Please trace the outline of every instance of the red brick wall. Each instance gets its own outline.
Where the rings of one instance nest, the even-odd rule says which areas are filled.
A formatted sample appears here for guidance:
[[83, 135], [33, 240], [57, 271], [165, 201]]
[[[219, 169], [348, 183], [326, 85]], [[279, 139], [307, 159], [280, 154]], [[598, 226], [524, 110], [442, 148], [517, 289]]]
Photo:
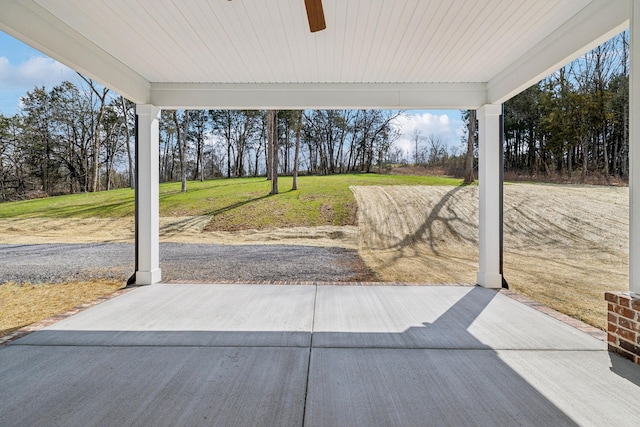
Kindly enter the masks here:
[[608, 344], [609, 350], [618, 354], [636, 363], [640, 364], [640, 298], [632, 296], [628, 293], [618, 292], [605, 292], [605, 299], [608, 303]]

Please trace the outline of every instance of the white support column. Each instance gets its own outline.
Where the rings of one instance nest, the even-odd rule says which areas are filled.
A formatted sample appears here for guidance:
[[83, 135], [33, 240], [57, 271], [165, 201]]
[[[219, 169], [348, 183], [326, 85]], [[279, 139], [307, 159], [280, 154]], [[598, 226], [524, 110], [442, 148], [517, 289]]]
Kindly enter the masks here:
[[136, 113], [138, 117], [138, 124], [137, 128], [138, 136], [137, 168], [138, 184], [137, 190], [138, 222], [138, 269], [136, 273], [136, 284], [144, 285], [156, 283], [161, 280], [161, 271], [159, 267], [159, 129], [160, 109], [152, 105], [136, 105]]
[[629, 272], [630, 292], [640, 295], [640, 0], [630, 0], [630, 95], [629, 118], [629, 146], [630, 154], [629, 177], [629, 210], [630, 214], [629, 223]]
[[500, 178], [500, 152], [501, 148], [500, 127], [500, 116], [502, 112], [502, 105], [489, 104], [482, 107], [477, 111], [478, 125], [479, 160], [479, 270], [477, 274], [477, 284], [486, 288], [502, 288], [502, 276], [500, 272]]

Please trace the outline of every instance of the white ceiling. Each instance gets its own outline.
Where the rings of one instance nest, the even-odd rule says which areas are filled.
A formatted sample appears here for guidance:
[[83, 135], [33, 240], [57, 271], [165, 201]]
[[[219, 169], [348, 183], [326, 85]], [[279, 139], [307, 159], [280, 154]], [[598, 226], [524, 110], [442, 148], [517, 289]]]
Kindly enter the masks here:
[[323, 0], [327, 30], [310, 34], [302, 0], [0, 0], [0, 29], [114, 89], [138, 103], [153, 103], [162, 107], [294, 108], [298, 107], [474, 108], [486, 103], [503, 102], [542, 77], [627, 27], [628, 0]]

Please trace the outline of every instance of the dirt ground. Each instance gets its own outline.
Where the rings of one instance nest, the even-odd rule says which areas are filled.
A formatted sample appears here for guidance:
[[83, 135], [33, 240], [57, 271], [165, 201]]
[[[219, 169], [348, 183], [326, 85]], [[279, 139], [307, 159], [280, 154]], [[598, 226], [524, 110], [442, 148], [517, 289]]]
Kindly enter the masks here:
[[[504, 275], [511, 288], [551, 307], [602, 328], [606, 321], [606, 306], [602, 297], [607, 290], [628, 290], [628, 188], [612, 187], [524, 184], [511, 184], [504, 186]], [[478, 258], [478, 190], [477, 186], [457, 187], [435, 187], [400, 186], [396, 187], [353, 187], [359, 208], [359, 252], [368, 267], [377, 272], [382, 280], [475, 283]]]
[[[283, 229], [259, 230], [248, 230], [229, 232], [213, 232], [203, 230], [211, 220], [211, 216], [195, 216], [191, 217], [160, 217], [160, 238], [162, 242], [236, 245], [245, 244], [282, 244], [326, 247], [330, 246], [351, 249], [357, 249], [357, 227], [349, 226], [294, 227]], [[49, 219], [51, 218], [12, 219], [0, 218], [0, 229], [4, 230], [0, 237], [0, 243], [14, 244], [61, 243], [123, 242], [134, 243], [134, 218], [115, 218], [111, 219], [99, 218]]]
[[[204, 228], [210, 220], [209, 216], [161, 218], [161, 241], [183, 243], [247, 244], [276, 244], [341, 247], [358, 250], [365, 263], [381, 280], [432, 283], [474, 283], [477, 269], [478, 213], [478, 190], [476, 186], [456, 187], [404, 186], [352, 187], [358, 203], [358, 227], [301, 227], [271, 230], [227, 232], [205, 232]], [[504, 274], [511, 288], [551, 307], [602, 328], [606, 318], [603, 294], [606, 290], [628, 290], [628, 188], [619, 187], [525, 184], [505, 184], [504, 199]], [[0, 243], [22, 244], [45, 243], [133, 242], [134, 218], [120, 219], [0, 219]]]

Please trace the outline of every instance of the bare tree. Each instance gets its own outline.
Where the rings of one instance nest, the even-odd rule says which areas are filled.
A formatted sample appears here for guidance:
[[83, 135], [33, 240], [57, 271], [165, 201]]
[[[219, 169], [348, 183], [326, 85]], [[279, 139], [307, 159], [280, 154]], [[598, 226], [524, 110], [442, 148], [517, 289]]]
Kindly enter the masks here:
[[185, 109], [184, 113], [183, 124], [184, 128], [181, 132], [180, 126], [182, 125], [179, 122], [177, 113], [174, 109], [173, 114], [173, 119], [175, 124], [177, 137], [177, 142], [179, 154], [179, 158], [181, 179], [181, 192], [186, 192], [186, 159], [185, 161], [186, 153], [186, 148], [188, 135], [189, 121], [189, 111]]
[[429, 165], [435, 165], [443, 163], [447, 156], [447, 152], [446, 145], [444, 140], [441, 136], [437, 136], [431, 133], [426, 140], [428, 144], [427, 161]]
[[414, 130], [411, 135], [411, 140], [414, 146], [414, 164], [419, 166], [420, 162], [420, 145], [424, 140], [424, 138], [422, 134], [418, 129], [414, 129]]
[[467, 115], [468, 124], [467, 122], [468, 131], [467, 144], [467, 149], [465, 163], [465, 171], [464, 184], [471, 184], [474, 180], [473, 168], [474, 166], [474, 151], [476, 136], [477, 125], [476, 110], [468, 110]]
[[100, 145], [100, 130], [105, 112], [107, 97], [110, 90], [104, 87], [100, 91], [94, 81], [78, 73], [78, 74], [88, 85], [91, 91], [98, 97], [99, 105], [98, 114], [93, 125], [93, 154], [94, 158], [91, 182], [92, 182], [91, 191], [95, 192], [99, 190], [99, 178], [100, 164], [99, 159]]
[[202, 182], [204, 181], [204, 150], [207, 116], [207, 112], [205, 111], [200, 110], [191, 112], [192, 118], [194, 122], [196, 146], [196, 157], [195, 168], [193, 172], [193, 179], [194, 181], [198, 179]]
[[297, 119], [295, 133], [295, 149], [294, 156], [293, 173], [292, 171], [293, 179], [292, 190], [297, 190], [298, 188], [297, 184], [299, 161], [299, 156], [301, 135], [302, 125], [302, 110], [299, 110], [297, 115]]
[[130, 142], [131, 136], [129, 120], [129, 113], [132, 109], [133, 104], [125, 99], [124, 97], [120, 96], [120, 104], [123, 123], [125, 138], [125, 144], [127, 153], [128, 163], [129, 167], [128, 170], [129, 181], [131, 189], [135, 189], [135, 178], [134, 164]]
[[277, 114], [277, 110], [268, 110], [267, 115], [268, 142], [269, 150], [269, 165], [272, 187], [271, 194], [278, 194], [278, 145]]

